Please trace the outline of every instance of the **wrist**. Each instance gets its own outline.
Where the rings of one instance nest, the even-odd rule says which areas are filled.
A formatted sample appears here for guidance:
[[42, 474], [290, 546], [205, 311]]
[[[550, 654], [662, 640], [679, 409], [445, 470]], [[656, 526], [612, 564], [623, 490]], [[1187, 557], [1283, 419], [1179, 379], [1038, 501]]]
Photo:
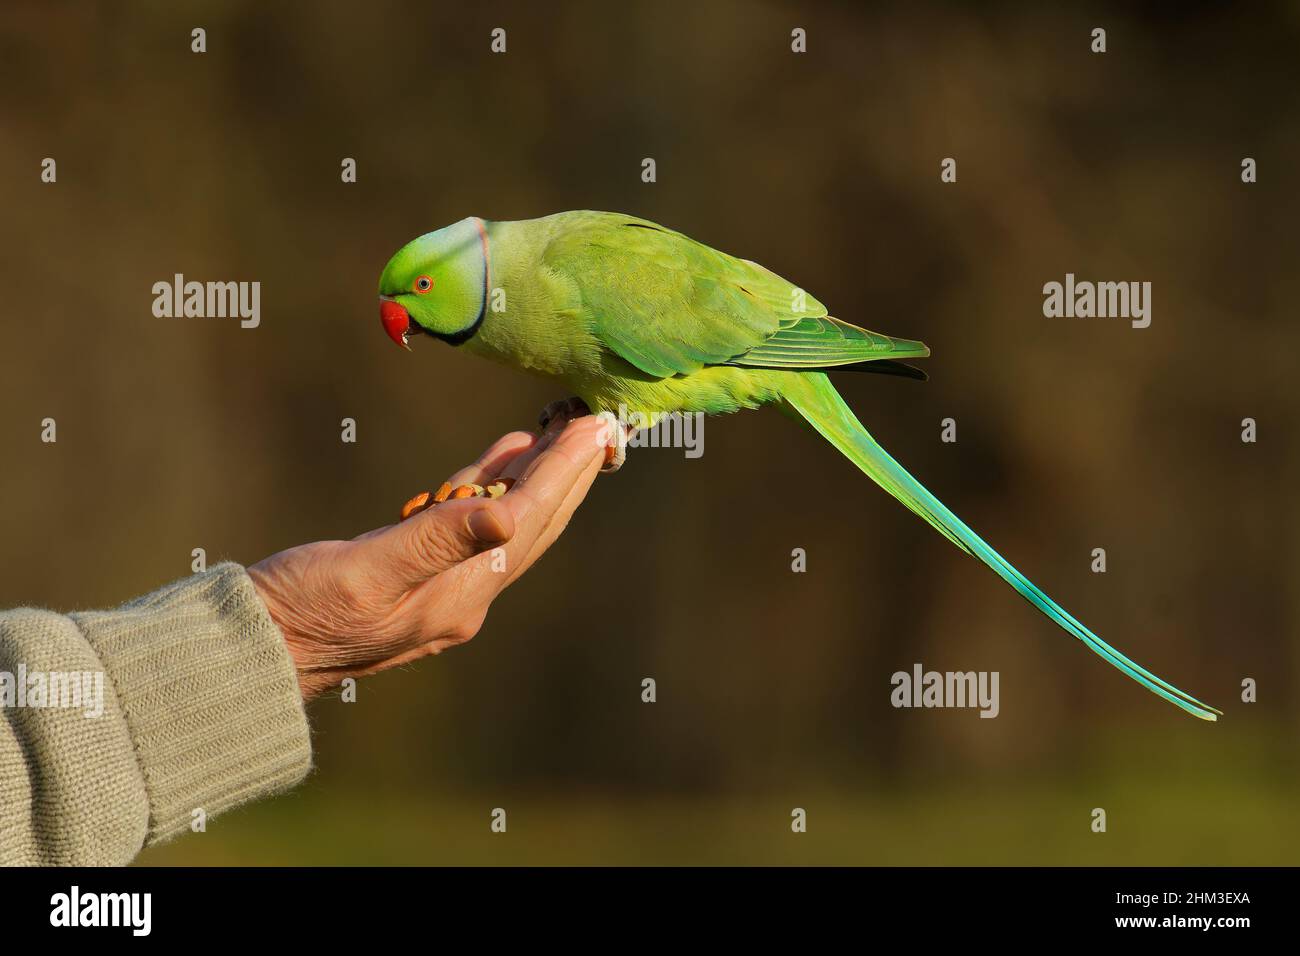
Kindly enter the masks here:
[[322, 680], [319, 670], [319, 663], [310, 643], [304, 640], [290, 624], [290, 617], [271, 578], [260, 562], [245, 569], [270, 618], [279, 631], [296, 673], [301, 695], [306, 701], [320, 693], [329, 682]]

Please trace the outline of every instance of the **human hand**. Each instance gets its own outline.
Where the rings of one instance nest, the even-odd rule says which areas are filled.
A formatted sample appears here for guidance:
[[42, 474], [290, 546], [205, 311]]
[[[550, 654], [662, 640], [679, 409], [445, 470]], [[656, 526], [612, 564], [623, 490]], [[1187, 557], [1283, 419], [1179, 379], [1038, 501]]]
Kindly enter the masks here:
[[604, 443], [597, 437], [602, 424], [590, 415], [573, 420], [556, 419], [540, 437], [519, 431], [501, 437], [475, 462], [449, 478], [453, 487], [468, 483], [485, 484], [500, 476], [516, 480], [503, 497], [448, 500], [397, 524], [380, 528], [348, 541], [323, 541], [295, 547], [270, 556], [247, 570], [285, 640], [296, 667], [303, 696], [308, 699], [348, 677], [378, 672], [470, 640], [481, 626], [491, 602], [556, 540], [585, 496], [604, 460]]

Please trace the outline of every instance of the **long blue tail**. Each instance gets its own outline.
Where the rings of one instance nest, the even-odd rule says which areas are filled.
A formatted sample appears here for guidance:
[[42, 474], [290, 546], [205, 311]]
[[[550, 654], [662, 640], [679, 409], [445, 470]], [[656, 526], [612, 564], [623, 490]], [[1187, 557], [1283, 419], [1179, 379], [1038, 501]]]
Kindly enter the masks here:
[[903, 468], [869, 434], [823, 374], [811, 372], [788, 376], [790, 384], [781, 391], [787, 402], [821, 434], [872, 479], [962, 549], [975, 555], [1040, 611], [1106, 661], [1159, 696], [1199, 718], [1212, 721], [1222, 712], [1192, 697], [1141, 667], [1097, 637], [1004, 559]]

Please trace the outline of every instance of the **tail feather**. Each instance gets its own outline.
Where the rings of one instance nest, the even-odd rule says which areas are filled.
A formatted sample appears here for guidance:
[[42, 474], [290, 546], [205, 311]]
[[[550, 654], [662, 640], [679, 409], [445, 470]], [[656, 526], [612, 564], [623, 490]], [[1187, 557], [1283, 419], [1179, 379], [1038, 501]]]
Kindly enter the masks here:
[[822, 373], [803, 373], [789, 376], [792, 381], [782, 391], [786, 401], [822, 435], [871, 478], [964, 551], [975, 555], [1040, 611], [1099, 656], [1149, 690], [1195, 716], [1212, 721], [1221, 713], [1141, 667], [1095, 635], [1004, 559], [894, 460], [869, 434]]

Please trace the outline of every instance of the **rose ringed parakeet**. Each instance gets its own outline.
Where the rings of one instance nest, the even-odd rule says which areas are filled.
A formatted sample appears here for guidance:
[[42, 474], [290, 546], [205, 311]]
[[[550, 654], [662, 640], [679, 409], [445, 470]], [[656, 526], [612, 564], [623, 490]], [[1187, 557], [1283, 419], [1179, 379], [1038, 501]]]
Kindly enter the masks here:
[[637, 413], [647, 422], [668, 411], [718, 414], [775, 403], [803, 418], [857, 467], [962, 550], [978, 558], [1034, 606], [1103, 659], [1157, 695], [1200, 718], [1211, 720], [1221, 713], [1142, 668], [1096, 636], [998, 554], [878, 445], [833, 387], [825, 371], [848, 368], [923, 376], [902, 361], [930, 354], [924, 343], [869, 331], [832, 316], [817, 299], [758, 264], [717, 251], [682, 234], [634, 216], [576, 210], [529, 221], [497, 222], [471, 217], [411, 241], [390, 259], [379, 281], [381, 323], [390, 337], [405, 347], [410, 336], [424, 333], [463, 350], [556, 380], [596, 413]]

